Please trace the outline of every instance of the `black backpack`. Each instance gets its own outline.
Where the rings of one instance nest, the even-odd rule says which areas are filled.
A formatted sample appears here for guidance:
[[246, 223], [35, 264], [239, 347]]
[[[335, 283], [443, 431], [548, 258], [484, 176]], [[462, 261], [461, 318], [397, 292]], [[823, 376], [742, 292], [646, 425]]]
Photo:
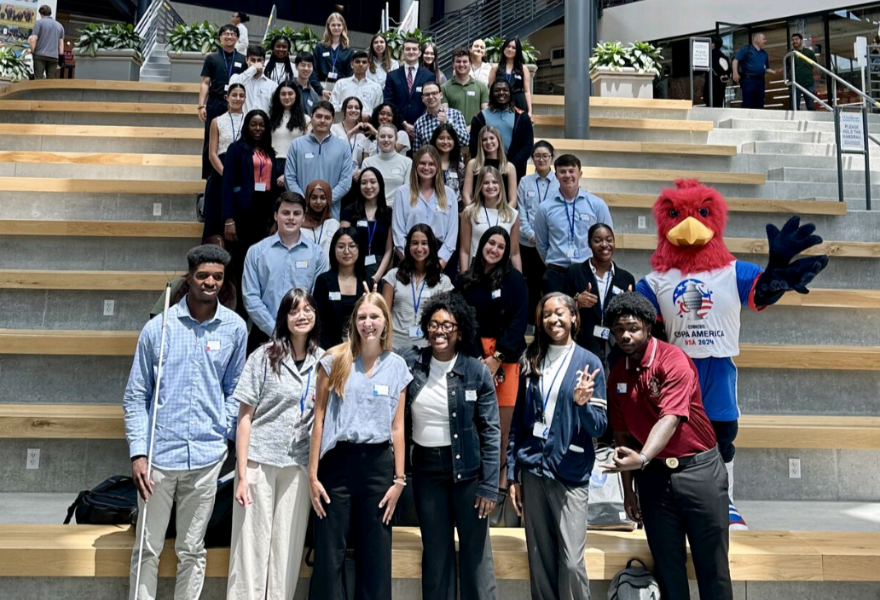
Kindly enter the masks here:
[[80, 492], [75, 500], [68, 509], [64, 524], [69, 524], [75, 514], [77, 524], [98, 524], [102, 525], [121, 524], [135, 524], [138, 509], [137, 504], [137, 492], [133, 479], [126, 476], [114, 476], [105, 480], [92, 489]]

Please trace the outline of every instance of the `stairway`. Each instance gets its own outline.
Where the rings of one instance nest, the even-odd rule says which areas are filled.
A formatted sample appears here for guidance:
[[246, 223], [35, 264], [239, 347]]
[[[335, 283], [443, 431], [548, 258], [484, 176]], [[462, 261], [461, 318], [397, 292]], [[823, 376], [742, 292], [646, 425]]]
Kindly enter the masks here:
[[[561, 140], [565, 109], [560, 97], [535, 96], [536, 139], [550, 138], [558, 153], [575, 153], [584, 163], [582, 186], [609, 202], [618, 238], [617, 262], [638, 276], [647, 272], [655, 238], [651, 206], [661, 187], [678, 177], [701, 177], [725, 194], [732, 209], [724, 239], [739, 257], [764, 265], [766, 257], [765, 223], [781, 224], [793, 212], [816, 224], [833, 259], [808, 296], [792, 296], [762, 314], [744, 311], [739, 378], [740, 401], [744, 416], [737, 458], [736, 493], [745, 516], [758, 530], [733, 545], [754, 551], [735, 571], [739, 597], [830, 598], [831, 590], [849, 599], [875, 598], [880, 568], [880, 421], [880, 351], [876, 339], [880, 314], [880, 213], [864, 211], [855, 161], [848, 161], [847, 203], [835, 203], [836, 184], [823, 173], [836, 167], [822, 114], [698, 110], [681, 101], [628, 101], [595, 97], [591, 103], [592, 140]], [[199, 174], [202, 127], [195, 113], [198, 85], [61, 80], [17, 83], [0, 97], [0, 306], [0, 470], [5, 496], [0, 496], [0, 557], [30, 557], [8, 540], [28, 540], [19, 533], [4, 540], [3, 526], [59, 523], [59, 508], [106, 477], [130, 470], [118, 411], [137, 335], [165, 282], [185, 270], [185, 252], [199, 241], [201, 227], [194, 220], [194, 196], [203, 186]], [[117, 567], [130, 540], [110, 536], [103, 542], [117, 544], [109, 571], [87, 574], [82, 565], [99, 565], [100, 558], [78, 560], [54, 553], [57, 530], [46, 530], [47, 548], [30, 572], [0, 566], [0, 596], [21, 599], [86, 595], [95, 600], [123, 597], [126, 584]], [[836, 584], [821, 581], [848, 560], [828, 561], [830, 572], [785, 569], [808, 564], [789, 555], [767, 558], [784, 546], [801, 552], [807, 542], [762, 547], [775, 539], [771, 529], [857, 531], [864, 537], [842, 543], [859, 567], [838, 575]], [[395, 598], [417, 598], [418, 552], [405, 545], [394, 560], [412, 560], [413, 567], [396, 582]], [[499, 576], [499, 589], [518, 598], [528, 595], [521, 554]], [[220, 597], [225, 586], [225, 551], [213, 550], [206, 589]], [[611, 555], [614, 538], [590, 533], [588, 567]], [[592, 571], [594, 595], [602, 596], [620, 555]], [[70, 542], [86, 553], [93, 542], [80, 527], [69, 527]], [[28, 448], [42, 451], [39, 470], [24, 468]], [[789, 478], [790, 458], [801, 460], [801, 478]], [[520, 543], [508, 539], [508, 558]], [[761, 560], [771, 566], [757, 575]]]
[[170, 81], [171, 73], [170, 61], [166, 53], [167, 48], [167, 44], [157, 42], [152, 53], [142, 67], [139, 80], [149, 82], [166, 82]]

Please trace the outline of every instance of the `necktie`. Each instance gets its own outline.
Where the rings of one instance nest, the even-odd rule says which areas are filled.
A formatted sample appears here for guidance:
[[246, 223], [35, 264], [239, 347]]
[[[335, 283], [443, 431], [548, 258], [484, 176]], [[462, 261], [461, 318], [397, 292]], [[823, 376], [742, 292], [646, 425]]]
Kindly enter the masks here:
[[408, 67], [407, 73], [407, 78], [408, 90], [411, 94], [412, 91], [413, 85], [414, 84], [413, 67]]

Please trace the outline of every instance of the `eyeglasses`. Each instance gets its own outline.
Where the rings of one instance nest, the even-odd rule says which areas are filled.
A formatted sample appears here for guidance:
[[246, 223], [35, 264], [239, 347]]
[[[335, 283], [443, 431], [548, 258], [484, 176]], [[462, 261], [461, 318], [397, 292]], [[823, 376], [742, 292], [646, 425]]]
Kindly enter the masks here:
[[550, 160], [553, 156], [549, 154], [534, 154], [532, 159], [539, 160]]
[[454, 331], [458, 326], [457, 324], [449, 321], [445, 321], [441, 323], [434, 321], [428, 322], [427, 331], [432, 332], [439, 330], [443, 333], [448, 334]]
[[288, 313], [288, 317], [296, 318], [301, 316], [305, 318], [313, 318], [315, 315], [315, 311], [310, 308], [306, 308], [301, 310], [291, 311]]
[[426, 93], [422, 93], [423, 97], [432, 97], [439, 96], [440, 94], [440, 92], [428, 92]]

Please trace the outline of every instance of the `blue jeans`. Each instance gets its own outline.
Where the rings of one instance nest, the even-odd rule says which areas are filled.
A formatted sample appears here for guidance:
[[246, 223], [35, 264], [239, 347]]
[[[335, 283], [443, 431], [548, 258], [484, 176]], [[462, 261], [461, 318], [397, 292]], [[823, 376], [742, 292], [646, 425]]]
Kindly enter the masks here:
[[741, 76], [740, 83], [742, 94], [742, 108], [747, 108], [760, 109], [764, 108], [765, 92], [765, 80], [762, 78], [757, 78]]
[[[805, 106], [807, 111], [814, 111], [814, 105], [812, 97], [804, 93], [799, 89], [795, 87], [795, 106], [800, 110], [801, 98], [804, 98]], [[804, 86], [811, 94], [815, 95], [815, 84], [811, 84], [810, 86]]]

